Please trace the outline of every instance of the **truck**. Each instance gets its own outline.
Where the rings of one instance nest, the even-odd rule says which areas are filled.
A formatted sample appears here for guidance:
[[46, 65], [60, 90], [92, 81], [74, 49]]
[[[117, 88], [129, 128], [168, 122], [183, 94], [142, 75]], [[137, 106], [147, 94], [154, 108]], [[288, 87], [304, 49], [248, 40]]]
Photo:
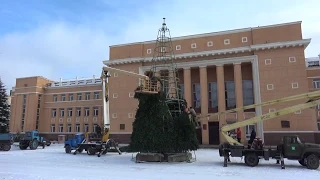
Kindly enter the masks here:
[[305, 93], [265, 102], [237, 108], [212, 114], [211, 116], [216, 116], [220, 117], [225, 114], [235, 112], [243, 111], [247, 109], [256, 108], [260, 106], [265, 106], [285, 102], [307, 99], [306, 103], [303, 103], [258, 116], [242, 121], [222, 126], [220, 132], [227, 141], [219, 145], [219, 153], [220, 157], [224, 157], [224, 167], [227, 167], [228, 162], [230, 162], [230, 157], [244, 157], [244, 161], [247, 166], [254, 167], [258, 165], [260, 159], [268, 160], [273, 159], [277, 160], [278, 165], [281, 160], [281, 168], [285, 170], [284, 159], [297, 160], [301, 165], [306, 167], [309, 169], [319, 169], [320, 145], [312, 143], [302, 143], [298, 136], [283, 136], [281, 142], [274, 148], [267, 148], [262, 144], [264, 144], [260, 138], [256, 137], [252, 144], [248, 144], [248, 146], [243, 145], [230, 136], [228, 132], [235, 129], [251, 125], [285, 115], [303, 110], [303, 109], [312, 108], [320, 104], [320, 91], [315, 91], [313, 92]]
[[281, 168], [283, 169], [285, 168], [284, 163], [284, 158], [291, 160], [297, 160], [302, 166], [306, 166], [309, 169], [318, 169], [319, 167], [320, 145], [316, 144], [308, 143], [302, 143], [298, 136], [282, 136], [282, 143], [275, 148], [270, 148], [272, 147], [266, 148], [263, 147], [259, 148], [246, 148], [245, 146], [237, 145], [231, 145], [227, 143], [220, 145], [219, 150], [219, 155], [224, 158], [224, 167], [226, 167], [228, 162], [229, 156], [234, 157], [244, 157], [244, 161], [247, 166], [253, 167], [259, 164], [260, 159], [268, 160], [273, 159], [277, 160], [277, 165], [281, 160]]
[[11, 148], [12, 143], [13, 145], [13, 135], [10, 133], [1, 133], [0, 136], [0, 151], [9, 151]]
[[[114, 140], [107, 138], [106, 142], [102, 140], [104, 138], [100, 137], [97, 137], [90, 140], [90, 138], [89, 133], [76, 133], [73, 138], [69, 139], [66, 140], [64, 144], [65, 152], [67, 153], [71, 153], [73, 149], [74, 150], [73, 154], [76, 155], [77, 153], [81, 153], [85, 150], [86, 151], [88, 155], [93, 155], [97, 154], [99, 158], [102, 155], [106, 154], [108, 151], [115, 150], [121, 155], [122, 152], [119, 150], [118, 145]], [[95, 136], [97, 135], [95, 134], [90, 134]]]
[[23, 137], [19, 142], [19, 147], [21, 150], [25, 150], [29, 147], [32, 150], [34, 150], [38, 148], [38, 146], [42, 146], [43, 150], [45, 148], [46, 144], [43, 137], [40, 136], [38, 131], [36, 130], [32, 130], [34, 131], [29, 131], [25, 132], [24, 136]]

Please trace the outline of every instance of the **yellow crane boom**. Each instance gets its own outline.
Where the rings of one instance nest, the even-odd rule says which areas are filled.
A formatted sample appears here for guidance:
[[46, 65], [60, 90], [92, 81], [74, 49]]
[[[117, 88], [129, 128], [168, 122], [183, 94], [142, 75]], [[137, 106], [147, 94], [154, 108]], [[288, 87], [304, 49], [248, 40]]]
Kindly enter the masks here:
[[124, 70], [113, 68], [106, 66], [104, 66], [103, 69], [105, 71], [111, 72], [115, 72], [125, 74], [131, 76], [133, 76], [139, 78], [143, 78], [147, 80], [149, 80], [149, 77], [145, 75], [132, 72]]
[[320, 91], [313, 91], [315, 92], [305, 93], [301, 94], [287, 97], [274, 100], [268, 101], [262, 103], [250, 105], [221, 112], [215, 113], [209, 116], [215, 116], [233, 112], [244, 111], [242, 110], [254, 108], [260, 106], [266, 106], [268, 105], [297, 100], [307, 98], [309, 99], [309, 101], [305, 103], [303, 103], [293, 106], [278, 110], [279, 111], [272, 112], [259, 116], [255, 117], [242, 121], [227, 125], [224, 126], [220, 129], [221, 133], [230, 144], [236, 144], [240, 145], [241, 144], [226, 133], [229, 131], [238, 128], [242, 127], [274, 118], [292, 113], [296, 112], [297, 111], [309, 108], [311, 108], [320, 104]]

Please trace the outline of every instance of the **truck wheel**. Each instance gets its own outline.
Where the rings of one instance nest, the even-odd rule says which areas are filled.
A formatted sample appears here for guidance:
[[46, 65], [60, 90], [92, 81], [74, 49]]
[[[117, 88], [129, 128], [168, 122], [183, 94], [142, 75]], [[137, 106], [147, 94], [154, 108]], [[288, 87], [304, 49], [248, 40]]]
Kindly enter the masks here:
[[308, 169], [318, 169], [319, 167], [319, 157], [314, 154], [309, 155], [306, 159], [306, 165]]
[[39, 144], [37, 140], [35, 139], [31, 141], [30, 140], [29, 145], [30, 149], [33, 150], [37, 149]]
[[249, 153], [245, 155], [245, 164], [248, 166], [253, 167], [258, 165], [259, 161], [259, 160], [258, 156], [254, 153]]
[[9, 151], [11, 149], [11, 145], [5, 144], [2, 145], [2, 150], [5, 151]]
[[81, 153], [83, 152], [83, 149], [78, 149], [78, 152]]
[[87, 150], [87, 154], [90, 155], [95, 155], [96, 153], [96, 149], [92, 147], [89, 147]]
[[302, 166], [306, 166], [305, 159], [302, 159], [298, 161]]
[[71, 153], [71, 149], [70, 145], [66, 145], [65, 150], [66, 153]]
[[21, 150], [26, 150], [28, 146], [26, 145], [20, 144], [19, 147]]

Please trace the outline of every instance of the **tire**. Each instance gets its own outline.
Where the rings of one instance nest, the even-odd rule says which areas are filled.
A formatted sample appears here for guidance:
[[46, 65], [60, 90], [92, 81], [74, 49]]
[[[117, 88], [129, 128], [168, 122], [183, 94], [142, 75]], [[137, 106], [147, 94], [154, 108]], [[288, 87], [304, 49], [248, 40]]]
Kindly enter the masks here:
[[319, 167], [319, 157], [317, 155], [313, 154], [309, 155], [306, 159], [306, 165], [308, 169], [318, 169]]
[[81, 153], [83, 152], [83, 149], [78, 149], [78, 152]]
[[11, 145], [5, 144], [2, 145], [2, 150], [5, 151], [9, 151], [11, 149]]
[[30, 140], [29, 145], [30, 149], [33, 150], [37, 149], [39, 145], [39, 142], [35, 139], [31, 141]]
[[90, 155], [95, 155], [96, 153], [96, 149], [92, 147], [89, 147], [87, 150], [87, 154]]
[[65, 152], [69, 154], [70, 152], [71, 154], [71, 149], [70, 145], [66, 145], [65, 150]]
[[302, 159], [298, 161], [302, 166], [306, 166], [305, 159]]
[[28, 147], [28, 145], [20, 144], [19, 143], [19, 148], [22, 150], [26, 150]]
[[245, 155], [245, 164], [248, 166], [253, 167], [258, 165], [259, 161], [259, 160], [258, 156], [254, 153], [249, 153]]

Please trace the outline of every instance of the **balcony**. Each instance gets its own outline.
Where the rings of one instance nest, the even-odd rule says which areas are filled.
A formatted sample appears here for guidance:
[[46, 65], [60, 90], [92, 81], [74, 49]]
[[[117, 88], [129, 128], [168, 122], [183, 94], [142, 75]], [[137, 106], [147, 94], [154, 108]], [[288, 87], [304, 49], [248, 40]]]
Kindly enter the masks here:
[[308, 68], [311, 67], [309, 68], [314, 67], [320, 67], [320, 56], [318, 57], [306, 58], [306, 67]]

